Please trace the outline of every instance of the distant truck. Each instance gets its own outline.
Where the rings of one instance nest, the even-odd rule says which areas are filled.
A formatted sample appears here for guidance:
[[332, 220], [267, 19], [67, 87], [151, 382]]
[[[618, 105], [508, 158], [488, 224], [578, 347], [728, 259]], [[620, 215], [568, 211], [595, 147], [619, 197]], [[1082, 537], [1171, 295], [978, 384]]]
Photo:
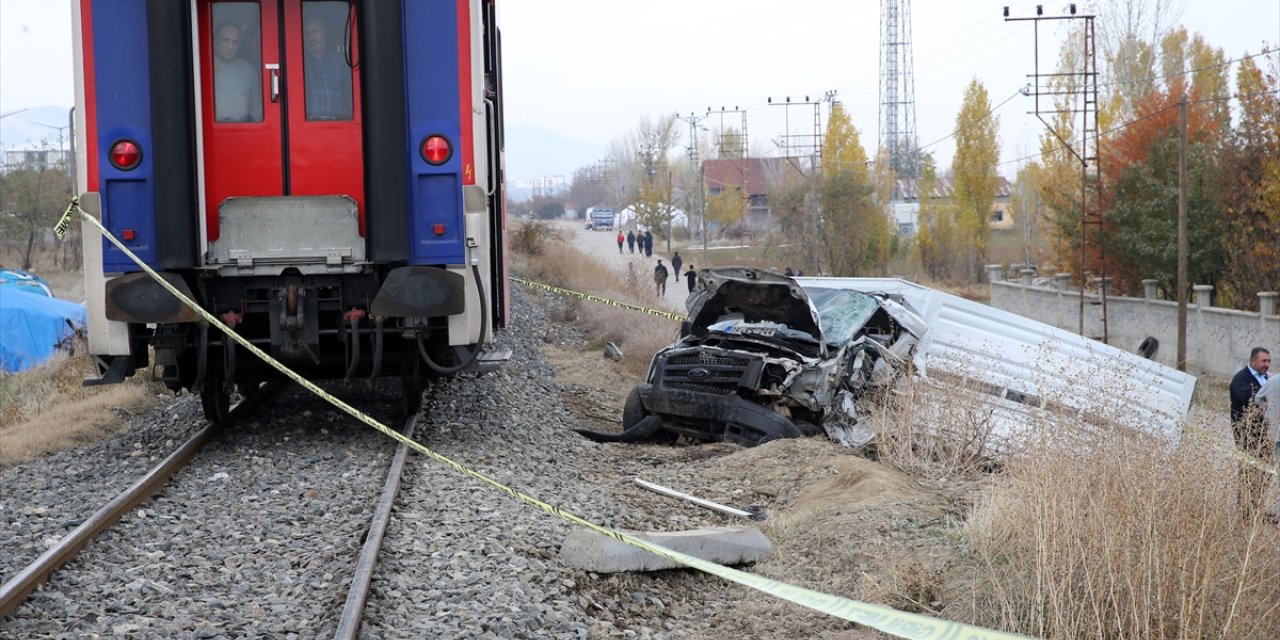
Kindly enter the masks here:
[[611, 208], [606, 208], [594, 207], [588, 209], [586, 213], [587, 223], [587, 229], [594, 230], [613, 230], [615, 214]]

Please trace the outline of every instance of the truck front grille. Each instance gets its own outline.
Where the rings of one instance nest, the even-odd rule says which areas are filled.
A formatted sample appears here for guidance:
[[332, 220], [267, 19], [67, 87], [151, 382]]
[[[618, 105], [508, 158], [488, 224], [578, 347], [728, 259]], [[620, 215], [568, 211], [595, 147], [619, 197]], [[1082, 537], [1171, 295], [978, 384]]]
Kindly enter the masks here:
[[726, 395], [735, 393], [740, 386], [754, 387], [762, 368], [758, 360], [742, 355], [705, 351], [682, 353], [662, 359], [660, 383], [663, 387], [711, 394]]

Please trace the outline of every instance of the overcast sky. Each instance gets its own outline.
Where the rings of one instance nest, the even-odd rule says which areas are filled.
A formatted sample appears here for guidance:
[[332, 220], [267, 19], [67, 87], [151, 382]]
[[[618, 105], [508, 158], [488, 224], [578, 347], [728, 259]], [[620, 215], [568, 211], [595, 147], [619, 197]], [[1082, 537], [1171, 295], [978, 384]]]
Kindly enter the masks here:
[[[536, 126], [600, 146], [634, 128], [640, 118], [672, 111], [705, 115], [708, 108], [745, 108], [752, 148], [768, 152], [790, 124], [792, 135], [812, 133], [813, 108], [769, 106], [766, 98], [817, 99], [830, 89], [838, 92], [871, 154], [878, 130], [879, 2], [867, 0], [648, 0], [627, 2], [592, 0], [508, 0], [498, 3], [504, 38], [508, 123]], [[1032, 15], [1034, 0], [916, 1], [911, 8], [918, 137], [924, 145], [951, 133], [965, 86], [975, 76], [985, 84], [995, 105], [1022, 88], [1033, 69], [1033, 30], [1030, 22], [1005, 23], [1000, 8], [1009, 4], [1014, 15]], [[73, 101], [69, 2], [65, 0], [0, 0], [0, 113], [42, 105], [70, 106]], [[1230, 59], [1280, 44], [1280, 0], [1186, 0], [1181, 22], [1190, 32], [1201, 32]], [[1003, 161], [1034, 153], [1042, 126], [1028, 111], [1032, 100], [1018, 96], [1000, 108]], [[1056, 59], [1057, 23], [1040, 25], [1042, 71]], [[930, 148], [944, 167], [949, 165], [953, 149], [951, 139]], [[1044, 3], [1046, 15], [1063, 15], [1067, 3]], [[725, 124], [737, 125], [740, 115], [725, 116]], [[714, 115], [702, 124], [719, 126], [720, 116]]]

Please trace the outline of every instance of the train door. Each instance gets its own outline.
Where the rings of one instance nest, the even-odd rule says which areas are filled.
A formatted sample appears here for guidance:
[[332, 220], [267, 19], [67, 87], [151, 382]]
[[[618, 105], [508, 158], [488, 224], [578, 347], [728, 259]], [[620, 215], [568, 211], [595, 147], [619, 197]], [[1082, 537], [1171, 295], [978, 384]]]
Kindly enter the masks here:
[[218, 207], [229, 198], [251, 196], [346, 196], [354, 200], [359, 211], [359, 233], [364, 234], [363, 197], [363, 170], [356, 14], [350, 1], [270, 0], [247, 1], [197, 0], [199, 51], [196, 57], [201, 91], [205, 228], [209, 242], [219, 238]]

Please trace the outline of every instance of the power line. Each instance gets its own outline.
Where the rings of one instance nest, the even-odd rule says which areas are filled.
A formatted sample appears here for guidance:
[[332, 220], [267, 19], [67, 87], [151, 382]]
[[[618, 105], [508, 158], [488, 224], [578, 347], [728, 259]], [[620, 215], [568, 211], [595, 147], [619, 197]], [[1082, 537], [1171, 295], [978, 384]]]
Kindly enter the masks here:
[[[1179, 106], [1175, 103], [1164, 107], [1158, 110], [1125, 122], [1100, 133], [1099, 136], [1106, 136], [1143, 121], [1153, 118]], [[1280, 94], [1280, 89], [1270, 91], [1256, 92], [1245, 94], [1235, 94], [1221, 98], [1211, 98], [1189, 101], [1188, 104], [1196, 104], [1216, 102], [1222, 102], [1263, 95]], [[1048, 150], [998, 163], [997, 167], [1038, 158], [1048, 154], [1068, 148], [1068, 145], [1058, 145]]]
[[[916, 61], [922, 63], [930, 63], [945, 54], [960, 48], [965, 44], [983, 40], [988, 35], [995, 32], [1000, 27], [995, 27], [975, 36], [968, 38], [959, 46], [946, 46], [953, 41], [976, 28], [988, 23], [989, 17], [983, 17], [977, 21], [957, 31], [953, 31], [947, 37], [934, 41], [914, 56]], [[874, 72], [855, 77], [837, 86], [837, 90], [844, 90], [871, 86], [878, 81], [878, 73]], [[987, 49], [1001, 41], [991, 42], [959, 56], [950, 57], [950, 61], [962, 58]], [[1009, 5], [1014, 6], [1026, 4], [1033, 0], [1019, 0]], [[929, 67], [924, 73], [941, 68], [943, 65]]]
[[[997, 110], [1022, 93], [1020, 88], [999, 104], [989, 109], [977, 122], [982, 122], [994, 114]], [[921, 151], [941, 143], [955, 136], [960, 132], [958, 128], [947, 135], [939, 139], [924, 145], [919, 146], [917, 151]]]
[[1147, 78], [1134, 80], [1099, 83], [1098, 87], [1109, 87], [1127, 85], [1153, 83], [1157, 81], [1166, 81], [1178, 77], [1227, 66], [1240, 62], [1280, 51], [1280, 47], [1263, 50], [1254, 54], [1202, 67], [1191, 69], [1162, 76], [1151, 76]]

